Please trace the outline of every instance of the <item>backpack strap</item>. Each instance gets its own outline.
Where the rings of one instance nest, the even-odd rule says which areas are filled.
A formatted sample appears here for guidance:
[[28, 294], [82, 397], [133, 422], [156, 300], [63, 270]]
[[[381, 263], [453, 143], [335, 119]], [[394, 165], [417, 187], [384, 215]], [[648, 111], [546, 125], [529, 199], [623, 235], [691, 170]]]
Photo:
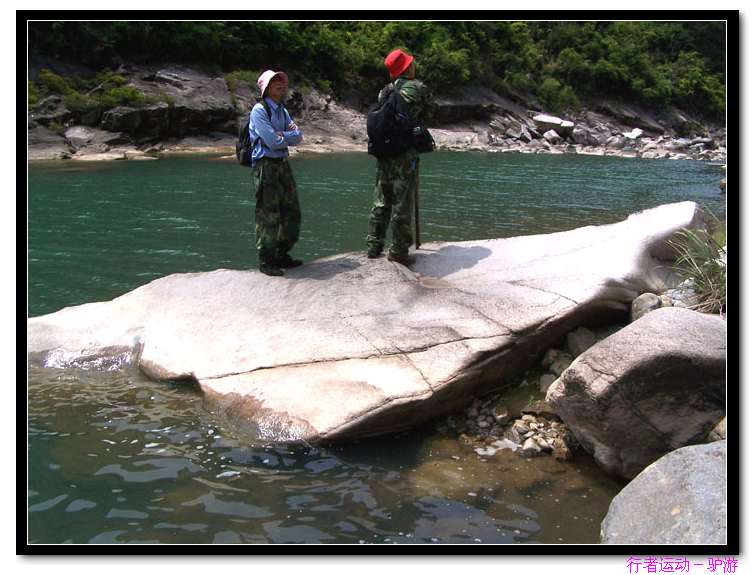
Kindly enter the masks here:
[[[271, 120], [272, 116], [271, 109], [263, 97], [259, 102], [263, 107], [267, 113], [269, 119]], [[252, 110], [250, 110], [247, 123], [247, 130], [248, 132], [251, 125], [251, 118]], [[256, 143], [260, 138], [258, 135], [251, 143], [253, 149]]]
[[268, 115], [268, 118], [270, 119], [272, 118], [272, 114], [271, 110], [264, 97], [260, 100], [260, 102], [266, 111]]
[[395, 91], [396, 91], [396, 87], [394, 82], [390, 82], [381, 89], [380, 93], [379, 91], [378, 103], [381, 104]]

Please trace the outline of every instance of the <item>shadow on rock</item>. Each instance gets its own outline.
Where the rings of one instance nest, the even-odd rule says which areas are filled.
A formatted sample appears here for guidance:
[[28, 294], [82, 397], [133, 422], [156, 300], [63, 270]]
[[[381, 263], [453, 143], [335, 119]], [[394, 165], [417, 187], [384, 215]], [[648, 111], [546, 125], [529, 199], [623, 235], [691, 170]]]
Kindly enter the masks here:
[[424, 275], [441, 278], [450, 275], [460, 270], [474, 267], [478, 262], [487, 257], [492, 253], [490, 249], [479, 246], [444, 246], [437, 250], [417, 253], [417, 262], [412, 269]]
[[341, 257], [339, 258], [312, 262], [300, 267], [286, 272], [285, 277], [292, 279], [304, 279], [325, 280], [330, 279], [339, 274], [352, 271], [360, 267], [362, 263], [351, 257]]

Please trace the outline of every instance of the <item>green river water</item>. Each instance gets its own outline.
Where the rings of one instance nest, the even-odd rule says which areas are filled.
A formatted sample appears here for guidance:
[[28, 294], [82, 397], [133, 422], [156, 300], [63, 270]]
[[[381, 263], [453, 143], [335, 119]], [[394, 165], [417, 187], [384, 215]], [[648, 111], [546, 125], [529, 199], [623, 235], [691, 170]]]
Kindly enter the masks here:
[[[30, 368], [28, 378], [28, 542], [41, 543], [598, 543], [601, 519], [624, 482], [604, 475], [586, 456], [566, 463], [547, 456], [528, 460], [505, 450], [485, 459], [454, 438], [439, 433], [435, 422], [409, 433], [339, 445], [266, 444], [225, 425], [194, 388], [148, 381], [138, 371], [92, 372]], [[256, 267], [249, 171], [213, 155], [190, 155], [140, 162], [35, 162], [28, 173], [28, 315], [37, 316], [72, 305], [111, 299], [168, 273]], [[719, 193], [720, 166], [697, 162], [574, 156], [436, 152], [421, 159], [422, 242], [464, 240], [544, 233], [617, 221], [638, 210], [676, 201], [694, 200], [722, 216], [726, 197]], [[374, 177], [374, 160], [365, 154], [301, 155], [292, 159], [303, 212], [302, 235], [293, 255], [306, 260], [363, 248]], [[525, 387], [512, 392], [512, 401], [523, 401], [533, 392]]]

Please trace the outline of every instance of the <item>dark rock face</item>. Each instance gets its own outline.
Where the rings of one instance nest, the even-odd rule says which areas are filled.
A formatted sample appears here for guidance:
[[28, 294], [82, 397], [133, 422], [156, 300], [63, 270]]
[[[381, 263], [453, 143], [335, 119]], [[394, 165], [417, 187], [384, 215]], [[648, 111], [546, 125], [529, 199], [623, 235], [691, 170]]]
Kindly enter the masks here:
[[39, 159], [60, 159], [70, 157], [72, 150], [65, 138], [61, 135], [50, 130], [44, 126], [36, 125], [29, 126], [28, 137], [28, 159], [32, 160]]
[[74, 126], [65, 131], [65, 138], [68, 144], [78, 154], [106, 153], [112, 146], [127, 145], [131, 143], [130, 138], [122, 133], [116, 133], [83, 126]]
[[664, 456], [644, 470], [615, 497], [601, 526], [601, 542], [612, 544], [725, 544], [727, 540], [727, 492], [726, 470], [727, 442], [723, 440], [708, 444], [680, 448]]
[[605, 139], [601, 139], [595, 132], [582, 127], [576, 127], [572, 134], [572, 138], [575, 143], [586, 146], [599, 146], [605, 143]]
[[625, 328], [595, 345], [574, 361], [549, 388], [547, 398], [584, 448], [609, 472], [631, 479], [662, 455], [680, 447], [703, 441], [725, 414], [726, 322], [717, 316], [671, 307], [651, 311]]
[[637, 126], [645, 130], [659, 134], [665, 131], [664, 127], [648, 112], [636, 106], [608, 101], [602, 101], [598, 107], [599, 110], [615, 118], [621, 122], [628, 125]]
[[65, 107], [62, 97], [55, 95], [51, 95], [39, 102], [29, 114], [30, 120], [36, 124], [45, 126], [49, 126], [54, 123], [64, 125], [73, 118], [72, 112]]
[[48, 97], [35, 107], [30, 116], [37, 124], [48, 125], [54, 122], [67, 127], [74, 122], [112, 132], [124, 132], [138, 142], [151, 141], [219, 131], [236, 134], [236, 120], [238, 113], [224, 79], [192, 70], [180, 68], [163, 68], [156, 70], [137, 68], [124, 68], [118, 71], [127, 79], [129, 85], [135, 87], [146, 96], [150, 104], [138, 107], [122, 106], [103, 111], [96, 109], [82, 115], [76, 115], [66, 108], [62, 99], [57, 96]]
[[527, 118], [527, 110], [519, 104], [484, 88], [476, 87], [464, 90], [459, 97], [451, 98], [442, 98], [437, 101], [438, 106], [435, 121], [439, 124], [473, 120], [488, 120], [494, 115], [509, 115], [520, 118]]
[[102, 118], [102, 129], [115, 132], [126, 132], [141, 140], [160, 139], [214, 131], [236, 132], [236, 111], [224, 79], [181, 68], [166, 68], [155, 71], [137, 70], [132, 71], [131, 84], [153, 100], [162, 100], [145, 107], [119, 107], [106, 111]]

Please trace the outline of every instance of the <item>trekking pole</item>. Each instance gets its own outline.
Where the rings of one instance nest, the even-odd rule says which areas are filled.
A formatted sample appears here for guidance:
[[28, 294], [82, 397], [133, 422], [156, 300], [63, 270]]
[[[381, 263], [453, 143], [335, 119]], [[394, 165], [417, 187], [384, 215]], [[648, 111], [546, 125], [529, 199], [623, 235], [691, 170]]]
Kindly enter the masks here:
[[414, 205], [415, 227], [415, 249], [419, 249], [420, 245], [420, 233], [419, 210], [419, 171], [417, 166], [417, 180], [414, 193]]

